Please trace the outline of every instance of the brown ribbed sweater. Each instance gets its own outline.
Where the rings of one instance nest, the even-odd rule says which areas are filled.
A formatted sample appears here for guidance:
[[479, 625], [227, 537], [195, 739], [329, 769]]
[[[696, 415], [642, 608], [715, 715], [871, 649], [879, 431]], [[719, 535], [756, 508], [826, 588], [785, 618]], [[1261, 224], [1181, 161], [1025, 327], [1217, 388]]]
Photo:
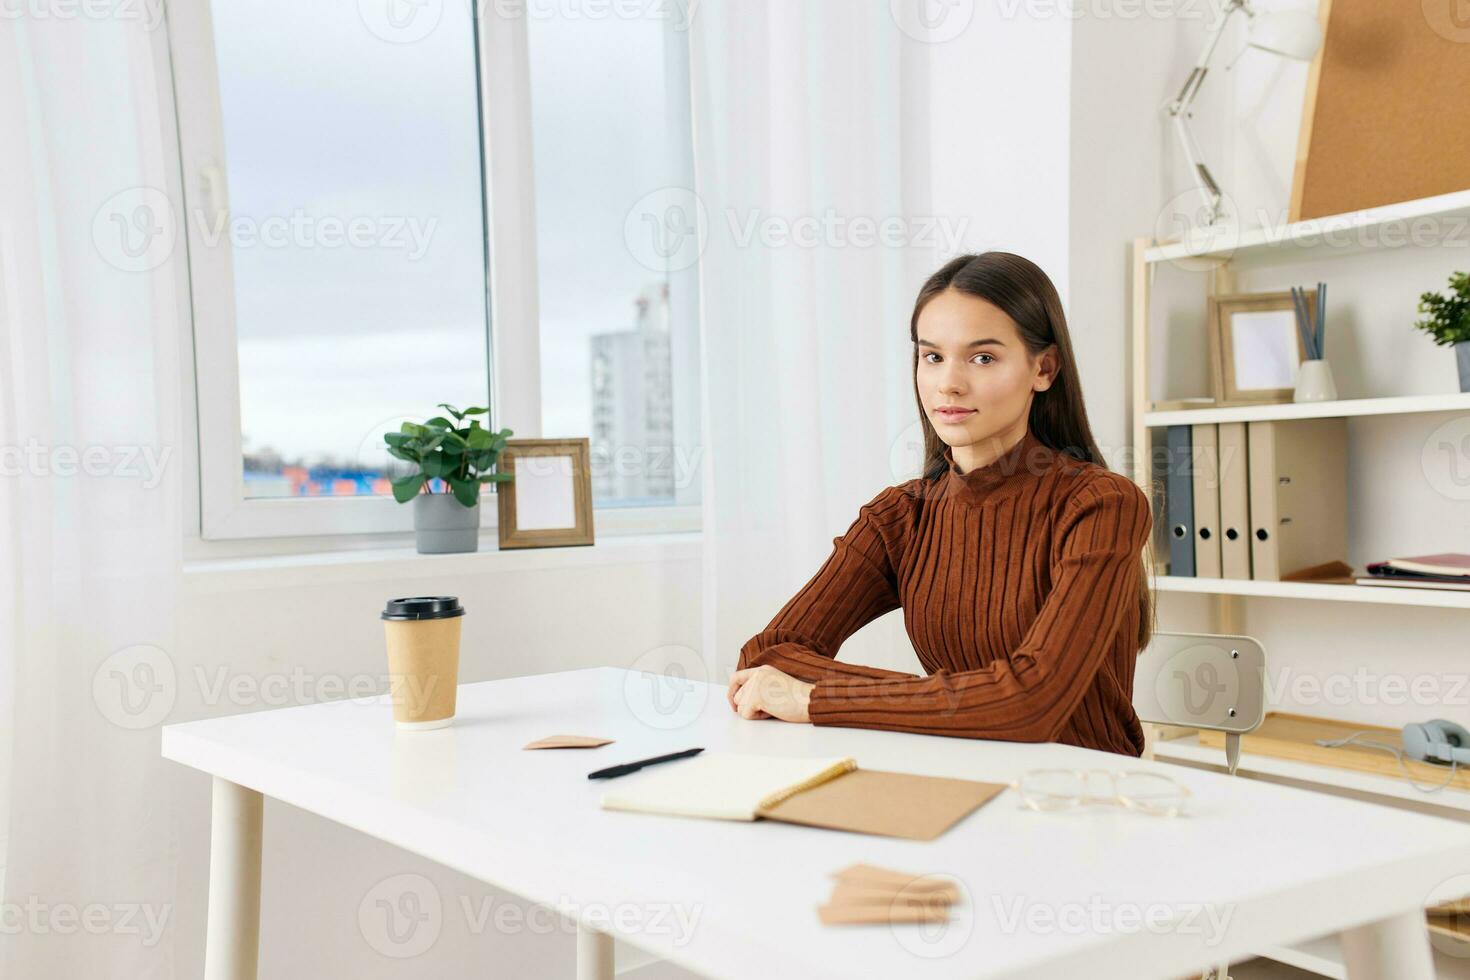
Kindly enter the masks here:
[[[946, 448], [947, 473], [887, 488], [866, 504], [817, 573], [741, 651], [739, 668], [768, 664], [814, 685], [809, 704], [811, 723], [1014, 741], [1053, 741], [1139, 756], [1143, 748], [1143, 730], [1131, 703], [1137, 644], [1140, 555], [1152, 527], [1149, 499], [1135, 483], [1119, 474], [1045, 447], [1029, 430], [1021, 441], [990, 464], [962, 474]], [[834, 660], [843, 641], [874, 618], [901, 606], [909, 636], [927, 677]]]

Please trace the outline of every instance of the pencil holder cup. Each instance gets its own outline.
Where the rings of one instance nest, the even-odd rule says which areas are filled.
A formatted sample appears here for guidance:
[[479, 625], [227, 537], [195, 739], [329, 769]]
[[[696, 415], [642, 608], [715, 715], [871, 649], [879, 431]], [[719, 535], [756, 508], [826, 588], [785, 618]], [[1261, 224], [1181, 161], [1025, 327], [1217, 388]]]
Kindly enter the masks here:
[[1293, 396], [1294, 402], [1315, 402], [1337, 400], [1337, 394], [1329, 363], [1324, 359], [1308, 359], [1300, 363]]

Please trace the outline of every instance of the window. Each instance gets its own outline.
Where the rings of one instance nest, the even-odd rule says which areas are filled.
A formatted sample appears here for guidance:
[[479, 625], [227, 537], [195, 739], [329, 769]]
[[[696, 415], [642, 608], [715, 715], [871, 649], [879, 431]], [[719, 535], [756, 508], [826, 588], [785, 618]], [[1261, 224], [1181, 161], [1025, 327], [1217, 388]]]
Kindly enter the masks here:
[[647, 4], [604, 8], [605, 16], [537, 16], [534, 4], [527, 19], [535, 163], [543, 428], [548, 436], [590, 434], [594, 500], [605, 507], [697, 502], [698, 496], [697, 397], [675, 385], [697, 330], [697, 283], [690, 252], [644, 248], [645, 220], [664, 217], [655, 208], [671, 190], [691, 188], [687, 39], [671, 5]]
[[[438, 402], [491, 405], [493, 426], [510, 426], [518, 437], [588, 437], [592, 443], [594, 492], [599, 530], [689, 527], [698, 501], [697, 282], [693, 266], [641, 261], [625, 242], [624, 225], [634, 201], [650, 190], [691, 184], [685, 37], [680, 26], [656, 14], [586, 18], [530, 5], [516, 17], [493, 5], [300, 4], [282, 0], [215, 0], [170, 9], [194, 326], [194, 384], [198, 400], [202, 539], [363, 533], [409, 529], [412, 509], [394, 503], [387, 484], [396, 463], [383, 451], [382, 432], [435, 413]], [[493, 506], [481, 521], [493, 530]]]

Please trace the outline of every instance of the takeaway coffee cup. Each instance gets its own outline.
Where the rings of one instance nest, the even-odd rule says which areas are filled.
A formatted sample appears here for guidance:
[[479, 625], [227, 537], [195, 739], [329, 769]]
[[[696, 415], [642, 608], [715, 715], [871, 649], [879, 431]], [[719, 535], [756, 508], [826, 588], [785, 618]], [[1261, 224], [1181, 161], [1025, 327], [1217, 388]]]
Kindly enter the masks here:
[[400, 730], [422, 730], [442, 728], [450, 725], [455, 715], [461, 624], [465, 612], [456, 596], [398, 598], [388, 601], [381, 617], [385, 623], [393, 712], [396, 725]]

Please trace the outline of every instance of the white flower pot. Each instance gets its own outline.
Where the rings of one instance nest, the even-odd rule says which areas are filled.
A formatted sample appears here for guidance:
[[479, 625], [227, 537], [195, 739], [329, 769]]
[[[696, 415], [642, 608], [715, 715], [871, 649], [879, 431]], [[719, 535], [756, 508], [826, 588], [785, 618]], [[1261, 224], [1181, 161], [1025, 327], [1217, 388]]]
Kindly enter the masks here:
[[414, 498], [414, 522], [417, 552], [423, 554], [464, 553], [477, 552], [478, 548], [481, 507], [464, 507], [452, 493], [421, 493]]

